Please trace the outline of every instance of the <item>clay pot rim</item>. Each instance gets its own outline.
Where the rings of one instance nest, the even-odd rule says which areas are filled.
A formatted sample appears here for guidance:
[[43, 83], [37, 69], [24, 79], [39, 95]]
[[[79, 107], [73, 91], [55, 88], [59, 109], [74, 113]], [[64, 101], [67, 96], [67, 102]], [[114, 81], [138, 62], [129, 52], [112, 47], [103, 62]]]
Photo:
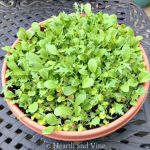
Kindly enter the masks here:
[[[136, 106], [131, 107], [125, 114], [107, 125], [93, 129], [82, 131], [55, 131], [51, 134], [47, 135], [42, 134], [42, 130], [46, 127], [42, 125], [41, 125], [36, 122], [32, 120], [24, 114], [22, 110], [15, 104], [11, 104], [11, 100], [6, 100], [9, 107], [15, 116], [24, 124], [36, 132], [43, 135], [54, 139], [66, 141], [82, 141], [89, 140], [100, 137], [104, 136], [111, 133], [115, 131], [123, 126], [134, 117], [141, 107], [145, 100], [147, 95], [147, 93], [143, 96], [140, 96], [137, 101], [138, 101]], [[150, 67], [148, 59], [146, 54], [141, 44], [140, 45], [140, 49], [141, 49], [147, 71], [150, 71]], [[7, 65], [5, 61], [4, 62], [2, 68], [2, 86], [5, 86], [6, 82], [5, 74], [7, 69]], [[150, 82], [146, 82], [145, 84], [144, 82], [144, 89], [147, 91], [148, 91]], [[14, 48], [19, 41], [18, 39], [17, 39], [12, 46]], [[43, 25], [44, 24], [46, 20], [41, 22], [38, 24]], [[31, 28], [27, 30], [27, 31], [31, 30]], [[92, 136], [90, 138], [90, 135], [94, 135]]]

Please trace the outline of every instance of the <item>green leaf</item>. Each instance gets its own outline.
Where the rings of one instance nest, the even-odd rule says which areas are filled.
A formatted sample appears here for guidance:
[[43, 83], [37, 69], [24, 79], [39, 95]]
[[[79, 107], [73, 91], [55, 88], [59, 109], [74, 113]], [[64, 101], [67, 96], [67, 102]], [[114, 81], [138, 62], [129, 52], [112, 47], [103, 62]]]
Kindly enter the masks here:
[[78, 13], [79, 9], [79, 6], [77, 2], [75, 2], [74, 4], [74, 8]]
[[54, 55], [58, 55], [58, 53], [57, 49], [55, 45], [47, 44], [46, 46], [46, 50], [49, 51], [50, 54]]
[[15, 97], [16, 96], [13, 92], [9, 90], [5, 90], [4, 93], [4, 97], [7, 99], [11, 99]]
[[90, 125], [99, 125], [100, 123], [100, 118], [98, 117], [96, 117], [93, 119], [92, 120], [90, 123]]
[[29, 31], [26, 33], [29, 40], [34, 36], [35, 32], [33, 31]]
[[45, 39], [41, 39], [41, 41], [40, 39], [38, 43], [37, 43], [41, 48], [45, 48], [47, 41]]
[[130, 103], [130, 105], [135, 106], [137, 105], [137, 100], [131, 100]]
[[2, 47], [2, 50], [7, 51], [5, 52], [13, 53], [14, 49], [13, 48], [9, 46], [4, 46], [6, 47]]
[[74, 108], [75, 116], [79, 116], [81, 112], [81, 107], [79, 106], [75, 106]]
[[59, 96], [57, 100], [59, 103], [65, 101], [67, 99], [63, 96], [60, 96], [60, 98]]
[[30, 52], [26, 54], [26, 57], [30, 64], [31, 62], [31, 64], [38, 63], [42, 63], [42, 61], [39, 56], [33, 53]]
[[39, 23], [35, 22], [33, 22], [31, 26], [33, 31], [38, 32], [36, 31], [40, 31], [40, 27]]
[[88, 73], [85, 66], [83, 66], [80, 70], [79, 68], [79, 73], [82, 75], [88, 75]]
[[131, 51], [129, 45], [128, 46], [127, 44], [123, 46], [122, 51], [122, 58], [126, 60], [126, 61], [130, 59]]
[[75, 105], [79, 105], [83, 103], [86, 99], [86, 93], [84, 91], [76, 95], [75, 104]]
[[17, 33], [17, 37], [21, 40], [27, 40], [27, 36], [26, 31], [25, 29], [21, 27], [20, 29], [19, 27], [19, 31]]
[[146, 71], [142, 71], [138, 76], [138, 79], [140, 83], [144, 83], [150, 80], [150, 72]]
[[36, 93], [36, 91], [29, 91], [28, 94], [30, 96], [34, 96]]
[[26, 59], [27, 59], [30, 66], [34, 71], [38, 71], [43, 68], [42, 61], [39, 56], [33, 53], [29, 52], [30, 53], [26, 53]]
[[66, 86], [68, 87], [64, 87], [63, 91], [64, 95], [68, 96], [74, 94], [76, 91], [77, 90], [76, 87], [70, 86]]
[[116, 103], [115, 106], [115, 113], [121, 115], [125, 114], [123, 112], [123, 106], [124, 108], [123, 104]]
[[97, 67], [97, 60], [95, 58], [91, 58], [88, 62], [88, 67], [90, 71], [94, 73], [96, 71]]
[[48, 89], [56, 89], [57, 85], [57, 81], [53, 80], [48, 80], [44, 82], [44, 86]]
[[107, 51], [107, 50], [103, 48], [104, 49], [99, 49], [98, 54], [99, 57], [102, 58], [104, 56]]
[[48, 79], [48, 70], [46, 69], [41, 69], [39, 72], [40, 76], [44, 79]]
[[86, 14], [90, 14], [91, 12], [91, 5], [92, 4], [88, 3], [84, 5], [84, 11]]
[[85, 129], [81, 123], [80, 125], [79, 123], [78, 128], [79, 133], [80, 131], [84, 131]]
[[84, 103], [83, 104], [83, 108], [82, 106], [83, 110], [87, 111], [91, 109], [92, 107], [91, 103], [88, 101]]
[[91, 78], [87, 77], [83, 80], [82, 84], [82, 88], [88, 88], [94, 85], [94, 80]]
[[115, 112], [115, 108], [113, 106], [109, 111], [111, 114], [112, 116]]
[[128, 83], [131, 87], [136, 87], [138, 84], [137, 80], [131, 79], [130, 80], [129, 78]]
[[59, 106], [55, 108], [54, 113], [56, 116], [63, 116], [61, 117], [66, 116], [71, 116], [72, 114], [72, 109], [70, 107], [64, 106]]
[[37, 102], [33, 102], [35, 103], [30, 104], [28, 108], [28, 111], [31, 113], [35, 113], [37, 111], [38, 107], [38, 103]]
[[121, 90], [124, 92], [129, 92], [129, 84], [127, 82], [121, 86]]
[[44, 82], [40, 81], [37, 83], [37, 88], [41, 89], [45, 87], [44, 84]]
[[108, 116], [104, 113], [100, 113], [99, 115], [100, 119], [104, 119]]
[[138, 42], [142, 40], [144, 38], [141, 36], [136, 36], [136, 41]]
[[74, 86], [78, 86], [80, 84], [80, 80], [78, 79], [72, 79], [71, 81], [71, 85]]
[[138, 95], [142, 95], [146, 94], [146, 91], [145, 91], [143, 86], [140, 87], [139, 85], [139, 87], [136, 91], [136, 92]]
[[21, 46], [22, 50], [24, 51], [28, 51], [29, 45], [26, 41], [22, 41]]
[[54, 132], [55, 130], [55, 126], [49, 126], [45, 128], [42, 132], [44, 134], [50, 134]]
[[54, 96], [50, 95], [47, 96], [47, 101], [53, 101], [54, 100]]
[[51, 113], [47, 114], [44, 118], [44, 119], [46, 122], [47, 123], [50, 125], [57, 125], [58, 123], [58, 121], [55, 115]]

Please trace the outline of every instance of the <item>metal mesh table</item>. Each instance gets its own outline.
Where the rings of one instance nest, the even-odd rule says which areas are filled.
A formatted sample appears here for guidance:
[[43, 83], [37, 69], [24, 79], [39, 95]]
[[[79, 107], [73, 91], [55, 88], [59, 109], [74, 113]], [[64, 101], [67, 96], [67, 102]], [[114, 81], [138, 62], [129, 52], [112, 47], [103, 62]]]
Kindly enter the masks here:
[[[81, 150], [85, 149], [114, 150], [141, 150], [145, 149], [150, 150], [150, 100], [149, 95], [143, 107], [133, 120], [129, 122], [126, 126], [114, 133], [110, 135], [103, 138], [96, 139], [91, 141], [78, 143], [64, 142], [49, 139], [37, 134], [25, 126], [20, 122], [16, 119], [7, 106], [6, 102], [5, 102], [1, 96], [0, 100], [0, 150], [14, 150], [18, 149], [23, 150], [30, 150], [34, 149], [37, 150], [72, 149], [72, 150], [77, 149]], [[20, 26], [27, 28], [29, 28], [32, 22], [35, 21], [39, 22], [48, 18], [53, 15], [55, 15], [62, 11], [69, 13], [73, 11], [73, 0], [63, 0], [59, 1], [55, 0], [18, 0], [0, 0], [0, 47], [7, 45], [11, 45], [15, 41], [16, 37], [16, 32]], [[124, 1], [122, 0], [97, 0], [93, 1], [90, 1], [92, 4], [94, 12], [101, 11], [106, 12], [110, 14], [115, 14], [118, 16], [119, 24], [124, 23], [130, 26], [135, 29], [135, 34], [143, 35], [144, 38], [142, 42], [148, 56], [150, 56], [150, 22], [144, 12], [129, 0]], [[0, 71], [5, 53], [0, 50]], [[0, 86], [1, 89], [1, 83]]]

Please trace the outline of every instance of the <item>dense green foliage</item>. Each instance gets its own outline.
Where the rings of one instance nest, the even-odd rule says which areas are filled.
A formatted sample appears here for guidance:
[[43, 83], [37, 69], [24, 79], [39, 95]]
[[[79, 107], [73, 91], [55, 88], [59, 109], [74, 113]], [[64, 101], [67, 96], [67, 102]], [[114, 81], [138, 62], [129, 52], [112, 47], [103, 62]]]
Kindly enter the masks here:
[[[150, 79], [150, 74], [146, 70], [139, 46], [139, 41], [142, 39], [141, 36], [134, 36], [134, 31], [129, 27], [123, 24], [118, 26], [117, 17], [114, 15], [110, 15], [99, 12], [95, 15], [91, 10], [91, 6], [88, 4], [79, 6], [75, 5], [76, 11], [77, 12], [69, 14], [62, 12], [57, 16], [54, 16], [47, 20], [43, 26], [45, 31], [41, 31], [41, 28], [37, 22], [32, 23], [32, 30], [27, 32], [26, 32], [24, 28], [20, 28], [17, 34], [19, 41], [14, 49], [6, 45], [3, 49], [11, 54], [6, 56], [7, 68], [6, 76], [9, 80], [4, 88], [4, 92], [6, 99], [12, 99], [12, 103], [17, 103], [22, 110], [24, 110], [27, 115], [40, 124], [47, 126], [47, 127], [43, 132], [46, 134], [53, 132], [55, 130], [62, 130], [69, 131], [73, 130], [80, 131], [97, 127], [107, 124], [114, 120], [128, 111], [131, 106], [136, 105], [137, 100], [140, 95], [144, 94], [143, 83]], [[81, 16], [80, 13], [86, 13], [86, 16]]]

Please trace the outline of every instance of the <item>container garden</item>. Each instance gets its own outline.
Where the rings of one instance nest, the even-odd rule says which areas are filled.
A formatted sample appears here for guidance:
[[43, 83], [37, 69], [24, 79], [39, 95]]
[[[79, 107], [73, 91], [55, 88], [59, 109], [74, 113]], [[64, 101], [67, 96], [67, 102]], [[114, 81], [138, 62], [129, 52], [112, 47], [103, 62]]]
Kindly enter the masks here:
[[[92, 13], [90, 4], [79, 6], [75, 5], [77, 12], [69, 15], [61, 12], [58, 17], [54, 17], [40, 23], [33, 23], [31, 28], [26, 32], [22, 27], [17, 34], [18, 38], [11, 47], [7, 46], [2, 49], [8, 52], [3, 64], [2, 73], [2, 82], [4, 94], [9, 107], [13, 113], [21, 122], [34, 131], [50, 138], [65, 141], [83, 141], [105, 136], [115, 131], [123, 126], [133, 118], [142, 106], [148, 94], [143, 91], [148, 91], [150, 75], [149, 72], [149, 63], [145, 52], [143, 48], [139, 43], [141, 36], [135, 37], [132, 29], [124, 25], [118, 25], [116, 15], [111, 15], [99, 13], [95, 15]], [[84, 12], [87, 15], [79, 15]], [[92, 23], [95, 22], [96, 26]]]
[[150, 4], [150, 0], [134, 0], [135, 3], [141, 7], [143, 7], [143, 8], [148, 6]]

